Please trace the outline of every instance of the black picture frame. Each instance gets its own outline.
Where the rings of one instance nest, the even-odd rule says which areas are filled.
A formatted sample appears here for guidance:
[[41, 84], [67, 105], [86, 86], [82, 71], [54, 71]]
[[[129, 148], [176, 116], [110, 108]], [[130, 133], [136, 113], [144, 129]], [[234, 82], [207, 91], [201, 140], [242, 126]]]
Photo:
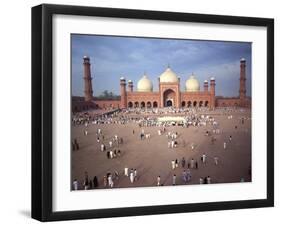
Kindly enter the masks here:
[[[71, 220], [75, 219], [98, 218], [130, 216], [140, 215], [161, 214], [202, 211], [221, 210], [250, 208], [265, 207], [270, 207], [274, 206], [274, 19], [260, 18], [195, 14], [171, 12], [151, 11], [125, 9], [56, 5], [43, 4], [32, 8], [32, 218], [43, 221]], [[52, 123], [53, 98], [52, 87], [52, 19], [54, 14], [90, 16], [117, 18], [139, 19], [204, 23], [231, 25], [244, 25], [251, 26], [266, 27], [267, 31], [267, 123], [267, 198], [255, 200], [217, 202], [186, 204], [175, 204], [156, 206], [151, 206], [87, 210], [78, 210], [59, 212], [53, 212], [52, 207]]]

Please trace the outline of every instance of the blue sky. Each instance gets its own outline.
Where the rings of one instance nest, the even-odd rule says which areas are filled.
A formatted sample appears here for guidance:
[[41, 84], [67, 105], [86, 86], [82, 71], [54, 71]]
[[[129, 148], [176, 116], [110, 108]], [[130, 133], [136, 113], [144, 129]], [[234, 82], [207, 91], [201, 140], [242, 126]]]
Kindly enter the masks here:
[[173, 71], [181, 77], [181, 90], [184, 90], [185, 82], [193, 72], [200, 83], [200, 89], [203, 90], [203, 81], [211, 77], [215, 77], [216, 81], [216, 96], [237, 96], [239, 88], [240, 59], [245, 57], [247, 66], [246, 71], [247, 82], [246, 80], [247, 95], [251, 97], [251, 43], [211, 41], [143, 38], [88, 35], [80, 35], [72, 34], [72, 94], [76, 96], [83, 96], [83, 56], [88, 55], [91, 61], [91, 71], [93, 79], [93, 90], [94, 96], [98, 96], [105, 90], [111, 91], [116, 94], [120, 94], [119, 79], [123, 75], [127, 80], [131, 79], [134, 83], [134, 89], [136, 89], [138, 80], [146, 73], [153, 83], [153, 91], [158, 91], [158, 77], [166, 68], [168, 64]]

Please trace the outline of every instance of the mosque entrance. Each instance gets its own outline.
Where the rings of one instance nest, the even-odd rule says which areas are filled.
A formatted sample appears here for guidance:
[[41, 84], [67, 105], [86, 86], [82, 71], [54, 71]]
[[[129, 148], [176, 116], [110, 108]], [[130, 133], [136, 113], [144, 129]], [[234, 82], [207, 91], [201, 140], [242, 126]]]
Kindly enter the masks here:
[[174, 91], [171, 89], [166, 89], [168, 90], [164, 91], [163, 96], [163, 103], [164, 101], [163, 106], [166, 107], [174, 107], [175, 99], [176, 95]]
[[168, 107], [169, 107], [173, 106], [172, 101], [173, 100], [167, 100], [166, 105]]

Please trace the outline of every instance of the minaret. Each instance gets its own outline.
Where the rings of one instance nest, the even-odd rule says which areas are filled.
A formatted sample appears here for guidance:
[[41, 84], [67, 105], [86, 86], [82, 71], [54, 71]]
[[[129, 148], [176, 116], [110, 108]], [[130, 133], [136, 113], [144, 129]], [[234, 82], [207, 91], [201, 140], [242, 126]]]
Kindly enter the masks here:
[[128, 92], [133, 92], [133, 84], [132, 80], [128, 80]]
[[246, 98], [246, 61], [243, 57], [240, 61], [240, 82], [239, 97], [242, 101], [243, 100]]
[[126, 84], [126, 79], [123, 77], [121, 77], [120, 80], [120, 87], [121, 103], [121, 109], [126, 108], [127, 108], [127, 99]]
[[215, 108], [215, 84], [216, 86], [215, 82], [215, 78], [213, 76], [210, 80], [210, 92], [211, 96], [210, 101], [211, 99], [210, 104], [210, 108]]
[[90, 66], [90, 58], [88, 56], [84, 56], [83, 59], [84, 71], [84, 75], [83, 80], [84, 78], [84, 93], [85, 101], [92, 101], [93, 99], [92, 81]]
[[208, 92], [208, 81], [206, 79], [204, 82], [204, 92]]

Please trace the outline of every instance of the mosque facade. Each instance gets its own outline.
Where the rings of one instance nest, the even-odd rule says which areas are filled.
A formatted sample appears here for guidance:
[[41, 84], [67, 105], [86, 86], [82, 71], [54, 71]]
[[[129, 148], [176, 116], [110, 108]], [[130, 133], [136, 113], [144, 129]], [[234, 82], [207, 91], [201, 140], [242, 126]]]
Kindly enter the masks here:
[[120, 98], [116, 100], [101, 100], [93, 96], [92, 80], [91, 73], [90, 58], [86, 56], [83, 58], [84, 76], [84, 97], [72, 97], [72, 112], [78, 112], [93, 109], [107, 109], [142, 108], [161, 108], [165, 107], [186, 108], [196, 107], [194, 108], [206, 107], [212, 109], [219, 107], [251, 107], [251, 99], [246, 96], [246, 61], [243, 57], [240, 61], [240, 70], [239, 89], [237, 97], [217, 97], [215, 92], [216, 86], [216, 82], [214, 77], [204, 81], [203, 85], [203, 89], [200, 89], [200, 84], [193, 73], [185, 82], [185, 88], [182, 92], [180, 88], [181, 78], [168, 66], [164, 72], [158, 77], [158, 90], [153, 92], [153, 83], [145, 73], [137, 83], [136, 89], [134, 89], [134, 84], [132, 80], [126, 81], [125, 77], [120, 77]]

